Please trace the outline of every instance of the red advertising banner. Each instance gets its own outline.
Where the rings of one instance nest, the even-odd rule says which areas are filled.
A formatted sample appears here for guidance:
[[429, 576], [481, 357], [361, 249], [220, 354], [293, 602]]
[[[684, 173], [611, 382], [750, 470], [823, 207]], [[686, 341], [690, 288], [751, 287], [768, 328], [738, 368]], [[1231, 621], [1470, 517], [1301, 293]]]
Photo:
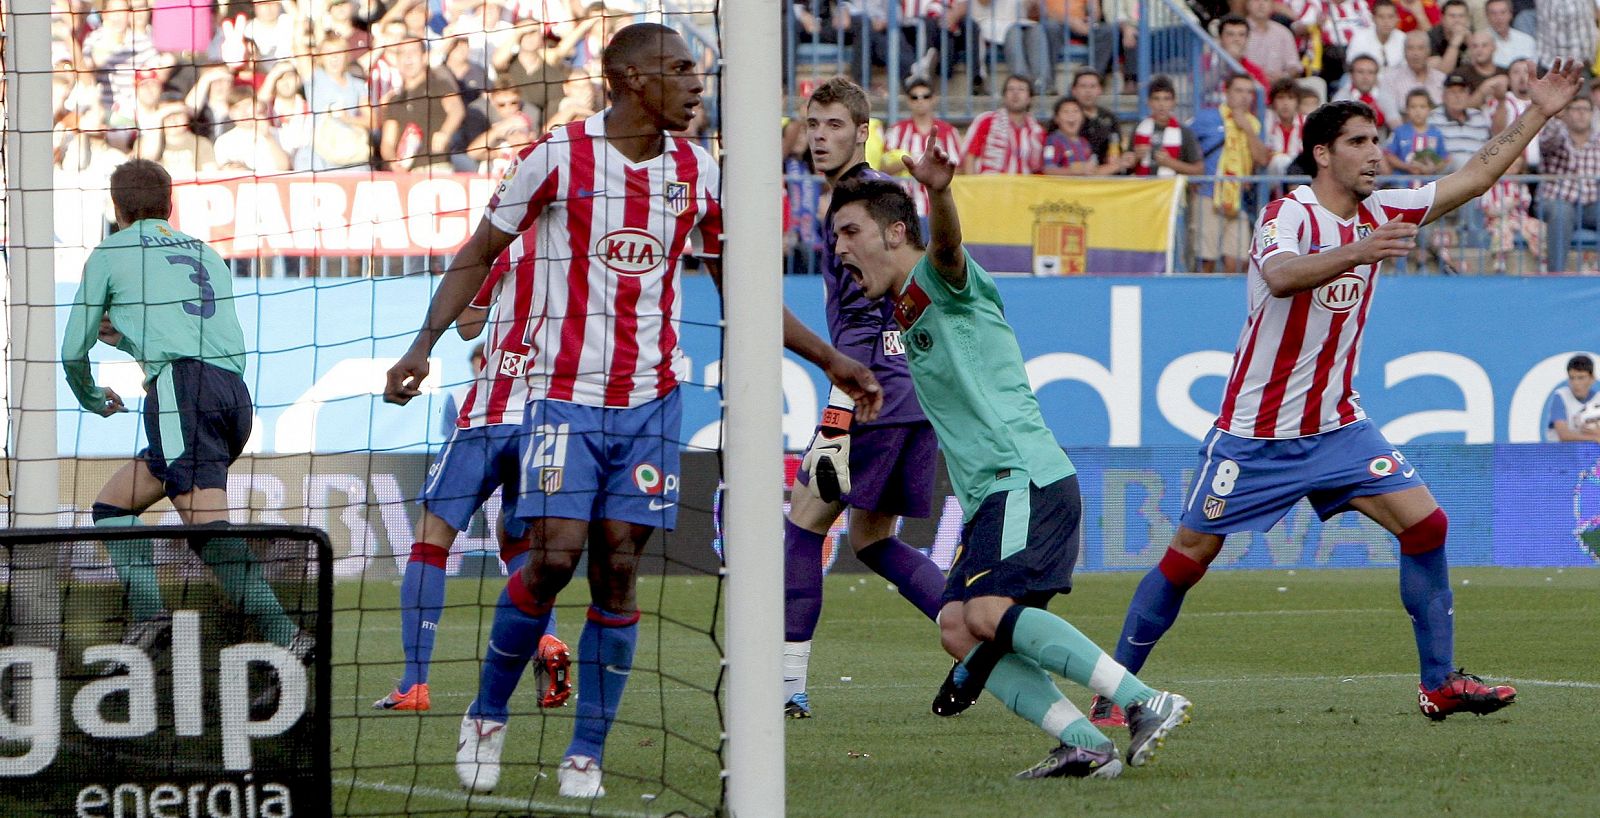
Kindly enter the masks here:
[[414, 256], [453, 252], [463, 245], [477, 225], [499, 179], [467, 174], [441, 176], [401, 173], [304, 173], [263, 176], [208, 177], [174, 184], [174, 223], [179, 229], [211, 244], [227, 259], [285, 255], [352, 256]]

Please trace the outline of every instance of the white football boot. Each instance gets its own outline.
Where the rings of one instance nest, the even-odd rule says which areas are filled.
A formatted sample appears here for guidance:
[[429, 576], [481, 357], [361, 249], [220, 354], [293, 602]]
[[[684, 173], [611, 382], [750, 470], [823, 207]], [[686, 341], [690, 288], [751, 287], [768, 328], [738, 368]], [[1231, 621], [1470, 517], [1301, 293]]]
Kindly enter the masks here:
[[588, 756], [577, 755], [565, 757], [558, 767], [559, 793], [562, 797], [575, 798], [598, 798], [605, 796], [605, 789], [602, 784], [602, 772], [599, 762]]
[[461, 721], [455, 767], [462, 787], [468, 791], [488, 793], [497, 785], [500, 775], [500, 760], [505, 740], [506, 727], [504, 723], [481, 719], [475, 719], [466, 714]]

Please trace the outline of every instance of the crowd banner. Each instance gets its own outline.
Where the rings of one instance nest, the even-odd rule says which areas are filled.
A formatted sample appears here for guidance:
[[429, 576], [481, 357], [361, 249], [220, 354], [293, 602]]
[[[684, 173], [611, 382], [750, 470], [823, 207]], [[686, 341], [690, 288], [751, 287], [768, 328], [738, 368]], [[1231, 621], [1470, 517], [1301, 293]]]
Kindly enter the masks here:
[[1078, 178], [1043, 176], [962, 176], [957, 176], [952, 189], [961, 218], [963, 238], [974, 259], [991, 272], [1043, 275], [1124, 274], [1173, 273], [1176, 224], [1185, 184], [1182, 176], [1142, 180]]

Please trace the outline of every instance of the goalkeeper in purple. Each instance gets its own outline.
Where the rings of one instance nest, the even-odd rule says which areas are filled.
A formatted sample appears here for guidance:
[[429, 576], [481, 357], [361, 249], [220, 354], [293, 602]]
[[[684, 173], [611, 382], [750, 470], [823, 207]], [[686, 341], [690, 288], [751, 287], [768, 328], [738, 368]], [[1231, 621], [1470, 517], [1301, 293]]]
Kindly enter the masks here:
[[[898, 588], [903, 596], [932, 620], [937, 616], [945, 577], [930, 557], [897, 538], [900, 517], [930, 517], [937, 458], [937, 439], [916, 398], [889, 299], [869, 300], [835, 257], [831, 243], [825, 248], [822, 267], [831, 342], [838, 350], [869, 367], [884, 391], [880, 415], [869, 422], [854, 419], [853, 402], [835, 387], [796, 480], [805, 488], [791, 492], [791, 507], [785, 527], [786, 639], [783, 659], [785, 712], [790, 719], [811, 717], [806, 683], [812, 637], [820, 617], [822, 598], [822, 547], [826, 534], [840, 514], [849, 507], [848, 539], [860, 561]], [[892, 178], [870, 168], [863, 159], [871, 106], [861, 86], [838, 76], [821, 84], [806, 102], [805, 125], [814, 170], [823, 176], [825, 197], [838, 184], [855, 178]], [[831, 237], [831, 212], [823, 227]]]

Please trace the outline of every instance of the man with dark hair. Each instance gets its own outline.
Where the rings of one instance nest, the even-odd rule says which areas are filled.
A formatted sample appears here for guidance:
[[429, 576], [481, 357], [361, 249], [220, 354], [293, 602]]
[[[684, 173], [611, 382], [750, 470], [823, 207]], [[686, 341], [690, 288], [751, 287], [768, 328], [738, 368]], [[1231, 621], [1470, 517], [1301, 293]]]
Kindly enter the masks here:
[[[1103, 165], [1120, 155], [1120, 138], [1117, 116], [1109, 110], [1099, 107], [1098, 103], [1104, 90], [1104, 76], [1093, 69], [1081, 69], [1073, 75], [1070, 91], [1072, 97], [1078, 101], [1083, 110], [1084, 124], [1081, 133], [1095, 154], [1097, 162]], [[1111, 153], [1114, 147], [1119, 154]]]
[[[512, 266], [528, 262], [544, 308], [532, 314], [534, 342], [518, 367], [529, 385], [518, 512], [534, 533], [528, 561], [509, 580], [497, 603], [477, 692], [459, 726], [456, 771], [463, 788], [482, 792], [497, 786], [512, 693], [536, 650], [556, 596], [572, 579], [581, 557], [588, 551], [590, 606], [579, 645], [578, 695], [573, 736], [558, 770], [559, 793], [566, 797], [603, 797], [602, 756], [633, 661], [639, 620], [636, 580], [643, 547], [656, 528], [674, 528], [678, 499], [681, 382], [687, 365], [678, 343], [680, 257], [691, 252], [706, 257], [714, 279], [720, 282], [721, 215], [718, 164], [697, 144], [668, 135], [686, 128], [701, 104], [703, 77], [683, 37], [663, 25], [642, 22], [619, 30], [602, 55], [612, 107], [562, 127], [534, 145], [490, 199], [483, 220], [454, 259], [435, 293], [422, 330], [388, 375], [385, 399], [402, 405], [419, 394], [433, 346], [468, 305], [503, 252]], [[785, 345], [820, 367], [853, 398], [864, 421], [875, 416], [881, 393], [869, 370], [828, 346], [786, 312]], [[585, 307], [599, 293], [617, 293], [602, 310]]]
[[1577, 441], [1600, 442], [1600, 388], [1596, 382], [1593, 359], [1588, 354], [1576, 354], [1569, 359], [1566, 366], [1567, 384], [1555, 389], [1547, 401], [1545, 411], [1546, 422], [1545, 437], [1547, 441]]
[[1378, 86], [1380, 70], [1377, 60], [1368, 55], [1360, 55], [1351, 60], [1348, 71], [1350, 83], [1333, 95], [1330, 101], [1352, 100], [1368, 104], [1378, 118], [1376, 123], [1381, 132], [1386, 132], [1398, 126], [1401, 120], [1399, 102], [1390, 98], [1385, 90]]
[[970, 174], [1036, 174], [1042, 170], [1044, 128], [1030, 113], [1034, 97], [1034, 83], [1029, 77], [1014, 74], [1007, 78], [1002, 87], [1002, 109], [983, 112], [973, 119], [966, 132], [962, 153], [962, 172]]
[[1130, 139], [1129, 148], [1120, 158], [1122, 171], [1138, 176], [1198, 175], [1204, 172], [1204, 157], [1193, 130], [1179, 123], [1173, 114], [1176, 106], [1176, 91], [1171, 79], [1164, 75], [1157, 75], [1148, 82], [1147, 90], [1148, 116], [1137, 124]]
[[1429, 64], [1447, 74], [1451, 73], [1466, 56], [1467, 41], [1472, 32], [1470, 12], [1464, 0], [1447, 0], [1442, 7], [1440, 24], [1428, 31], [1430, 54]]
[[1249, 317], [1240, 335], [1216, 426], [1202, 442], [1192, 490], [1185, 493], [1181, 523], [1166, 553], [1135, 590], [1117, 647], [1117, 662], [1136, 673], [1177, 617], [1184, 598], [1219, 554], [1228, 533], [1270, 530], [1293, 505], [1308, 497], [1322, 519], [1355, 509], [1398, 537], [1400, 594], [1413, 626], [1420, 667], [1417, 701], [1422, 714], [1436, 721], [1455, 713], [1492, 713], [1514, 702], [1516, 691], [1509, 686], [1489, 686], [1455, 666], [1453, 608], [1445, 550], [1448, 519], [1417, 472], [1366, 415], [1352, 384], [1379, 268], [1385, 260], [1403, 257], [1413, 249], [1418, 230], [1489, 190], [1545, 124], [1577, 94], [1582, 82], [1582, 64], [1560, 63], [1532, 86], [1532, 107], [1457, 172], [1417, 189], [1375, 189], [1383, 160], [1373, 112], [1360, 102], [1329, 102], [1309, 116], [1303, 138], [1313, 181], [1264, 207], [1256, 229], [1247, 286]]
[[1512, 0], [1489, 0], [1485, 5], [1487, 27], [1494, 40], [1494, 63], [1499, 67], [1509, 69], [1511, 65], [1520, 60], [1536, 60], [1538, 53], [1538, 46], [1532, 35], [1512, 27], [1514, 12]]
[[908, 194], [892, 182], [863, 179], [836, 191], [833, 235], [840, 260], [867, 298], [892, 301], [917, 395], [935, 429], [964, 518], [961, 547], [949, 574], [938, 619], [943, 647], [958, 661], [935, 701], [934, 713], [948, 716], [967, 707], [986, 688], [1012, 712], [1042, 728], [1061, 745], [1017, 778], [1077, 777], [1114, 778], [1123, 771], [1116, 747], [1057, 689], [1051, 673], [1086, 686], [1129, 709], [1132, 734], [1125, 761], [1132, 766], [1147, 764], [1168, 733], [1188, 720], [1189, 700], [1152, 689], [1115, 663], [1080, 631], [1045, 608], [1054, 596], [1070, 592], [1079, 543], [1081, 501], [1075, 468], [1044, 422], [993, 278], [966, 253], [950, 185], [956, 167], [938, 146], [910, 165], [913, 176], [930, 190], [930, 240], [924, 246]]
[[[144, 511], [166, 496], [187, 525], [228, 525], [227, 470], [244, 450], [252, 425], [252, 400], [244, 380], [246, 348], [233, 301], [231, 270], [212, 247], [171, 227], [171, 180], [166, 170], [152, 160], [136, 159], [120, 165], [110, 176], [110, 189], [118, 230], [91, 253], [65, 329], [61, 355], [68, 385], [85, 410], [107, 417], [128, 410], [114, 390], [95, 386], [88, 354], [98, 340], [132, 355], [142, 367], [146, 392], [142, 418], [149, 446], [113, 475], [100, 492], [91, 510], [96, 527], [137, 526]], [[313, 639], [289, 620], [243, 539], [214, 537], [198, 546], [199, 557], [214, 571], [225, 597], [251, 618], [264, 636], [303, 662], [310, 659]], [[113, 566], [127, 589], [129, 627], [124, 641], [149, 651], [167, 643], [172, 625], [157, 579], [151, 540], [118, 540], [105, 543]]]
[[[831, 343], [870, 369], [883, 389], [883, 406], [875, 420], [856, 417], [854, 402], [839, 389], [834, 389], [798, 472], [785, 525], [785, 638], [783, 662], [785, 714], [790, 718], [810, 718], [811, 704], [806, 690], [812, 639], [822, 612], [823, 544], [834, 522], [849, 508], [848, 539], [859, 560], [896, 587], [907, 600], [932, 620], [937, 614], [944, 577], [934, 561], [896, 536], [903, 517], [926, 518], [932, 514], [938, 442], [912, 390], [902, 340], [893, 328], [892, 304], [867, 299], [841, 264], [830, 241], [824, 245], [821, 263]], [[890, 180], [888, 175], [871, 169], [864, 158], [869, 108], [864, 89], [838, 76], [817, 87], [805, 107], [806, 134], [814, 171], [822, 176], [825, 201], [841, 183], [861, 179]], [[940, 141], [931, 141], [903, 155], [908, 164]], [[824, 235], [831, 238], [832, 207], [823, 220]], [[913, 209], [911, 224], [920, 224]]]
[[431, 68], [423, 40], [412, 37], [393, 46], [402, 85], [383, 103], [379, 145], [381, 158], [388, 170], [441, 174], [453, 173], [448, 146], [465, 118], [466, 110], [456, 82], [444, 68]]
[[[1257, 97], [1257, 84], [1247, 74], [1235, 73], [1226, 81], [1224, 104], [1220, 107], [1207, 107], [1196, 115], [1190, 126], [1205, 157], [1205, 175], [1212, 177], [1249, 176], [1271, 159], [1271, 151], [1261, 139], [1262, 125], [1254, 114]], [[1241, 273], [1249, 245], [1250, 227], [1248, 192], [1239, 182], [1215, 179], [1196, 184], [1193, 214], [1196, 260], [1201, 273], [1216, 272], [1219, 258], [1222, 273]], [[1297, 87], [1292, 80], [1283, 80], [1294, 95], [1298, 105]]]
[[[1240, 64], [1247, 74], [1264, 89], [1271, 85], [1271, 81], [1261, 67], [1247, 56], [1246, 49], [1251, 32], [1249, 23], [1241, 16], [1230, 14], [1221, 18], [1217, 27], [1218, 39], [1223, 51]], [[1226, 75], [1233, 72], [1229, 69], [1224, 72], [1221, 84], [1225, 93], [1228, 80]]]

